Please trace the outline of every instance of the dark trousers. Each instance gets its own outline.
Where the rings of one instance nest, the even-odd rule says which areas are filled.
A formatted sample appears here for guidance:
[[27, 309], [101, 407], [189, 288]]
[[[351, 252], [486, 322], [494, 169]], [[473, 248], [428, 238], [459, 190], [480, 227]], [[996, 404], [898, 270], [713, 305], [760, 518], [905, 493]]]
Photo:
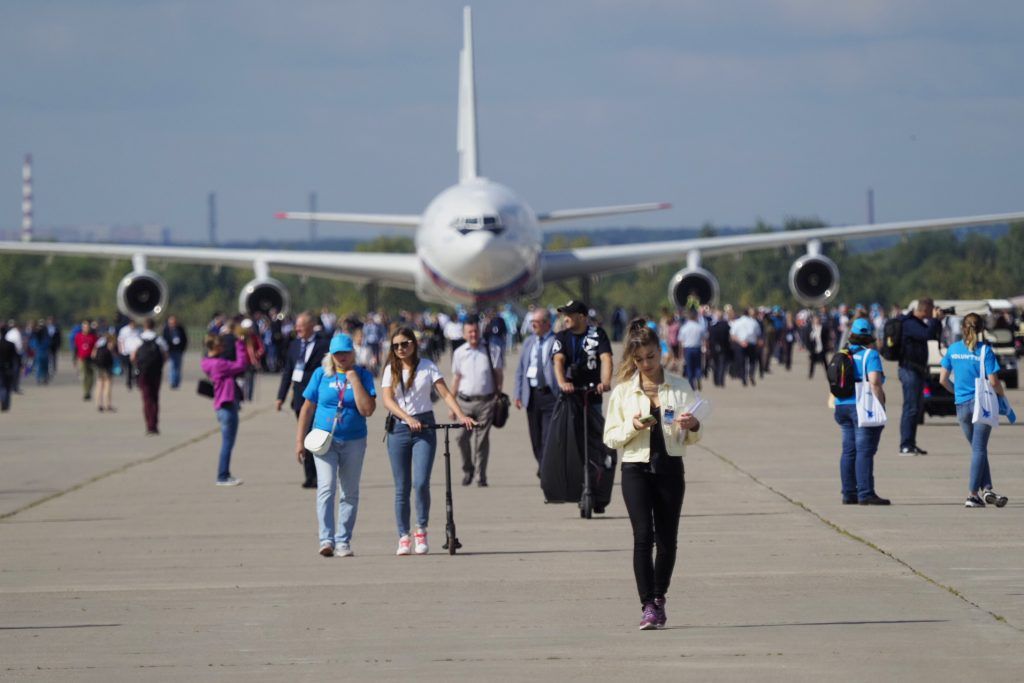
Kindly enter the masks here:
[[531, 387], [529, 403], [526, 410], [532, 450], [539, 467], [542, 459], [545, 441], [549, 432], [550, 423], [556, 401], [555, 393], [548, 387], [543, 392]]
[[151, 376], [144, 375], [139, 375], [136, 379], [138, 385], [141, 393], [143, 405], [143, 410], [146, 426], [148, 432], [158, 432], [159, 392], [162, 381], [162, 373]]
[[12, 384], [13, 380], [9, 371], [3, 370], [5, 371], [0, 371], [0, 411], [5, 412], [9, 410], [11, 403]]
[[728, 354], [723, 350], [712, 351], [713, 380], [715, 385], [720, 387], [725, 385], [725, 377], [729, 362]]
[[[641, 604], [665, 597], [668, 590], [676, 558], [678, 527], [685, 490], [685, 481], [682, 457], [664, 457], [659, 459], [657, 473], [650, 473], [644, 463], [623, 463], [621, 487], [632, 527], [634, 540], [633, 567]], [[656, 557], [651, 556], [656, 546]]]
[[827, 361], [825, 352], [817, 353], [812, 351], [809, 355], [810, 355], [809, 379], [814, 377], [815, 366], [820, 363], [822, 366], [823, 371], [827, 371]]
[[922, 393], [924, 380], [917, 372], [900, 366], [898, 373], [903, 392], [903, 404], [900, 425], [900, 448], [916, 448], [916, 434], [920, 415], [922, 411], [923, 397]]
[[[316, 484], [317, 480], [317, 476], [314, 455], [307, 450], [303, 461], [303, 465], [306, 484]], [[301, 403], [300, 408], [295, 410], [295, 415], [297, 419], [301, 410]], [[311, 419], [309, 432], [313, 427], [313, 420]]]

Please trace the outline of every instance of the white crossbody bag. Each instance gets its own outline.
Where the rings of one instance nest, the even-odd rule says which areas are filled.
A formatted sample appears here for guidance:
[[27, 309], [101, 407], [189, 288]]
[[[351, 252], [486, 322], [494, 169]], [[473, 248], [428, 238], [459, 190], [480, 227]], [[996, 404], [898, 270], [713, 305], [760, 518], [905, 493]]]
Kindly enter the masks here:
[[998, 398], [986, 375], [984, 362], [987, 345], [981, 345], [979, 356], [979, 377], [975, 379], [974, 407], [972, 419], [973, 424], [987, 424], [994, 428], [998, 426], [999, 422]]
[[884, 426], [887, 422], [887, 416], [883, 405], [877, 398], [873, 391], [868, 378], [867, 362], [871, 349], [866, 349], [863, 355], [862, 380], [855, 385], [856, 397], [856, 408], [859, 427], [875, 427]]
[[333, 440], [333, 435], [339, 421], [343, 406], [344, 394], [347, 387], [347, 382], [343, 384], [337, 383], [339, 397], [338, 402], [338, 408], [335, 414], [330, 431], [317, 428], [310, 431], [304, 439], [303, 444], [306, 450], [310, 451], [314, 455], [321, 456], [325, 454], [330, 450]]

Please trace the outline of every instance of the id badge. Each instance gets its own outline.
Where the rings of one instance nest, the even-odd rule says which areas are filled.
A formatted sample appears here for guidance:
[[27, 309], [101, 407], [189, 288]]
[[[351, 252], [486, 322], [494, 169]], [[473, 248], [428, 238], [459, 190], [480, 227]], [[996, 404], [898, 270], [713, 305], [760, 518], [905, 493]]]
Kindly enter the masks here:
[[294, 382], [302, 382], [304, 373], [305, 363], [304, 361], [296, 363], [296, 364], [292, 374], [291, 379]]
[[526, 376], [529, 379], [536, 379], [538, 374], [537, 366], [530, 366], [527, 371]]

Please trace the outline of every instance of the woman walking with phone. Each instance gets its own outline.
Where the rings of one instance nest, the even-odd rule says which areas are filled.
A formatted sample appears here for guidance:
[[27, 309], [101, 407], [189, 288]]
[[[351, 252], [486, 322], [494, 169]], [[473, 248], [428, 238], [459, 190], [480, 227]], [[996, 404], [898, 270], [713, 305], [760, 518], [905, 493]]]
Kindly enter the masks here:
[[660, 629], [666, 624], [666, 597], [675, 563], [679, 520], [685, 489], [683, 458], [687, 445], [699, 441], [702, 431], [701, 421], [691, 412], [699, 400], [689, 381], [668, 373], [662, 363], [659, 336], [641, 319], [630, 322], [618, 377], [619, 383], [611, 393], [604, 433], [604, 444], [623, 451], [621, 485], [634, 536], [633, 568], [642, 608], [641, 630]]

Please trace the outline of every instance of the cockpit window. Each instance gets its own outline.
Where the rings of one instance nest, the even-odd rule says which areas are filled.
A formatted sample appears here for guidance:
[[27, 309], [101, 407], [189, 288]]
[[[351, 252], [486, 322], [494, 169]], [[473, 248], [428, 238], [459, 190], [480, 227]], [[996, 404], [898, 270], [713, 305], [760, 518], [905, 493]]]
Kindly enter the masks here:
[[501, 234], [506, 229], [498, 217], [493, 215], [486, 215], [484, 216], [460, 217], [452, 221], [452, 227], [464, 235], [479, 230], [485, 230], [494, 234]]

